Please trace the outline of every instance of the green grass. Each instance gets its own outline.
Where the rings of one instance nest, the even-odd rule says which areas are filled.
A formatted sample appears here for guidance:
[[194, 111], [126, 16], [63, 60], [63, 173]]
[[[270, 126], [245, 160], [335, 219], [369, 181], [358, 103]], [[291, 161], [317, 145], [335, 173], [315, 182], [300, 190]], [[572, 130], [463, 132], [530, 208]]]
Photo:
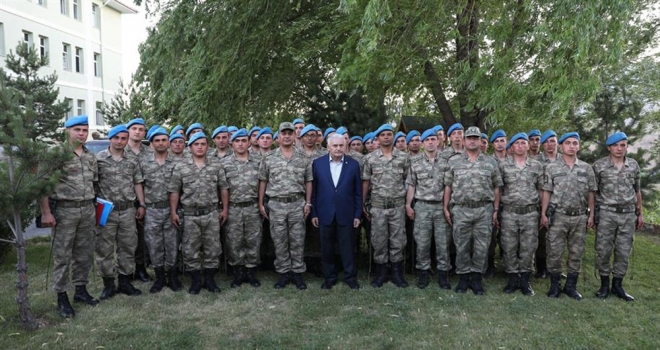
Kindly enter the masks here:
[[[135, 283], [146, 294], [139, 297], [118, 296], [93, 308], [76, 304], [77, 317], [72, 320], [61, 319], [56, 312], [55, 294], [45, 287], [49, 242], [43, 239], [31, 240], [28, 252], [32, 309], [45, 325], [37, 332], [27, 333], [19, 328], [15, 300], [15, 276], [13, 255], [0, 264], [0, 349], [98, 349], [221, 349], [244, 348], [275, 349], [305, 348], [314, 349], [382, 349], [491, 348], [506, 349], [529, 348], [573, 349], [580, 348], [660, 348], [660, 299], [660, 272], [656, 264], [660, 249], [657, 237], [637, 236], [631, 274], [624, 282], [627, 290], [638, 299], [632, 304], [613, 297], [603, 301], [594, 297], [599, 282], [593, 273], [593, 235], [589, 235], [588, 246], [578, 287], [586, 298], [578, 302], [563, 296], [556, 300], [545, 297], [549, 281], [533, 280], [536, 296], [506, 295], [500, 292], [506, 282], [502, 276], [486, 281], [487, 294], [481, 297], [441, 290], [435, 283], [425, 290], [415, 288], [399, 289], [390, 284], [380, 289], [369, 288], [365, 272], [361, 270], [361, 290], [355, 293], [342, 284], [329, 291], [320, 290], [321, 279], [306, 275], [310, 290], [300, 292], [289, 286], [286, 290], [273, 290], [276, 274], [259, 272], [264, 286], [257, 289], [247, 286], [236, 289], [229, 289], [229, 276], [220, 276], [221, 293], [216, 296], [203, 291], [198, 297], [166, 290], [156, 295], [148, 295], [149, 284]], [[103, 282], [96, 276], [90, 286], [90, 292], [97, 297]], [[407, 275], [408, 281], [413, 285], [416, 277]]]

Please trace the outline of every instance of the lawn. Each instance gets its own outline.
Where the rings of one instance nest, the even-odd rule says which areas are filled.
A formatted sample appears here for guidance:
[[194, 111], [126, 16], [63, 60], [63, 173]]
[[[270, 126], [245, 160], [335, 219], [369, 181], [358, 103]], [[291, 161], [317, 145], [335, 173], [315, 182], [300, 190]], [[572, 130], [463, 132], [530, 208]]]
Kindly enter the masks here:
[[[322, 279], [306, 275], [309, 290], [300, 292], [291, 286], [282, 291], [271, 288], [277, 277], [274, 273], [258, 273], [264, 285], [256, 289], [247, 285], [234, 289], [229, 288], [230, 277], [220, 276], [221, 293], [215, 295], [204, 291], [196, 297], [183, 292], [174, 293], [167, 289], [156, 295], [148, 294], [149, 284], [135, 283], [145, 294], [138, 297], [119, 296], [93, 307], [74, 304], [77, 314], [75, 319], [63, 320], [56, 313], [56, 295], [45, 286], [49, 243], [44, 239], [31, 240], [28, 250], [32, 311], [43, 321], [43, 328], [27, 334], [18, 325], [15, 297], [15, 276], [13, 255], [0, 264], [0, 349], [72, 349], [76, 348], [95, 349], [222, 349], [245, 348], [274, 349], [308, 348], [313, 349], [352, 349], [495, 348], [499, 349], [528, 348], [572, 349], [583, 348], [630, 348], [643, 349], [660, 347], [660, 270], [657, 263], [660, 250], [657, 236], [637, 235], [630, 276], [624, 280], [624, 286], [637, 300], [630, 304], [612, 296], [603, 302], [594, 296], [600, 282], [594, 275], [593, 233], [586, 238], [589, 244], [578, 286], [585, 298], [577, 302], [563, 295], [558, 299], [546, 298], [549, 280], [533, 280], [536, 296], [526, 297], [519, 293], [508, 295], [501, 292], [506, 280], [502, 273], [485, 283], [486, 295], [463, 294], [442, 290], [434, 283], [424, 290], [413, 287], [399, 289], [390, 283], [380, 289], [371, 288], [364, 269], [360, 271], [362, 290], [354, 292], [342, 283], [330, 291], [320, 290]], [[100, 293], [103, 280], [94, 276], [89, 291], [97, 297]], [[415, 276], [407, 275], [408, 281], [414, 286]], [[458, 281], [453, 276], [452, 287]]]

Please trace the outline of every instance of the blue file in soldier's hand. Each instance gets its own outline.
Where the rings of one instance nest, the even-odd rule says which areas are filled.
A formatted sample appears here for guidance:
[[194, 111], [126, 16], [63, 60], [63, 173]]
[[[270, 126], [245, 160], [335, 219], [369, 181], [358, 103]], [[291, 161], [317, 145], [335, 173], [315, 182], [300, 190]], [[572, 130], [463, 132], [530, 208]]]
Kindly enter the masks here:
[[96, 213], [96, 225], [105, 227], [108, 218], [114, 206], [112, 202], [99, 198], [97, 198]]

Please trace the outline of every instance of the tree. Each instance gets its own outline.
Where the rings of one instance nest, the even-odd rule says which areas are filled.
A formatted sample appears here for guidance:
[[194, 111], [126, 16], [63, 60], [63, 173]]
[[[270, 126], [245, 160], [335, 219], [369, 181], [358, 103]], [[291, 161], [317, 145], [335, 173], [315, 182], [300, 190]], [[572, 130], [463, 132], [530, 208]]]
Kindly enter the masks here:
[[125, 85], [122, 79], [119, 80], [119, 89], [109, 104], [104, 104], [102, 108], [102, 112], [106, 119], [109, 125], [113, 126], [126, 123], [132, 119], [139, 117], [144, 118], [147, 125], [154, 125], [158, 123], [154, 118], [148, 94], [148, 84], [146, 83], [137, 81], [133, 75], [129, 84]]
[[[35, 126], [25, 130], [28, 137], [32, 139], [42, 138], [47, 139], [55, 139], [60, 136], [57, 131], [63, 117], [70, 108], [65, 101], [57, 101], [59, 90], [54, 86], [58, 78], [55, 73], [45, 76], [39, 76], [39, 70], [48, 65], [49, 60], [48, 56], [41, 56], [33, 46], [21, 41], [16, 48], [16, 53], [10, 52], [5, 59], [6, 67], [11, 73], [3, 71], [2, 75], [8, 88], [13, 90], [19, 104], [25, 108], [33, 110], [30, 122]], [[3, 128], [7, 126], [2, 124]]]

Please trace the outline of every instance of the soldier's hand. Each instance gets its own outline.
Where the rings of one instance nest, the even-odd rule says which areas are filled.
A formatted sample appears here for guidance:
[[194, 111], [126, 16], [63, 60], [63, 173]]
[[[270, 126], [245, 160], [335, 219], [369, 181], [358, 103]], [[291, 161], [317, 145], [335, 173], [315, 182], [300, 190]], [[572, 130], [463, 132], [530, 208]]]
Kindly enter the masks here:
[[367, 210], [366, 206], [363, 206], [363, 217], [367, 220], [371, 220], [371, 217], [368, 211]]
[[311, 211], [311, 207], [309, 205], [305, 205], [303, 209], [304, 219], [306, 220], [309, 215]]
[[266, 210], [264, 205], [261, 205], [259, 206], [261, 215], [266, 219], [269, 220], [268, 214]]
[[[637, 216], [637, 228], [638, 230], [643, 228], [644, 226], [644, 222], [643, 217], [641, 214]], [[42, 221], [43, 223], [43, 218]]]
[[498, 214], [496, 210], [492, 215], [492, 222], [494, 226], [498, 228], [500, 227], [497, 215]]
[[453, 225], [451, 218], [451, 212], [450, 214], [449, 210], [444, 210], [444, 215], [447, 222], [450, 226], [454, 226]]
[[53, 215], [49, 213], [50, 214], [42, 214], [41, 221], [42, 226], [45, 227], [53, 227], [56, 225], [56, 221]]
[[318, 219], [319, 218], [315, 217], [311, 219], [312, 225], [317, 228], [319, 227]]
[[540, 227], [544, 227], [548, 228], [549, 226], [549, 222], [547, 216], [545, 214], [541, 214], [540, 223]]
[[594, 217], [593, 215], [589, 215], [588, 217], [587, 224], [587, 229], [589, 229], [595, 227], [594, 222]]
[[223, 208], [223, 210], [219, 212], [220, 224], [221, 225], [222, 225], [227, 221], [228, 217], [228, 210], [224, 210]]
[[411, 206], [406, 206], [406, 214], [410, 220], [414, 220], [415, 218], [415, 213]]
[[175, 214], [171, 214], [171, 221], [172, 225], [176, 227], [176, 228], [180, 228], [180, 220], [178, 214], [174, 213]]
[[136, 212], [136, 216], [135, 216], [137, 220], [144, 218], [145, 214], [145, 208], [141, 207], [139, 208], [138, 208]]

